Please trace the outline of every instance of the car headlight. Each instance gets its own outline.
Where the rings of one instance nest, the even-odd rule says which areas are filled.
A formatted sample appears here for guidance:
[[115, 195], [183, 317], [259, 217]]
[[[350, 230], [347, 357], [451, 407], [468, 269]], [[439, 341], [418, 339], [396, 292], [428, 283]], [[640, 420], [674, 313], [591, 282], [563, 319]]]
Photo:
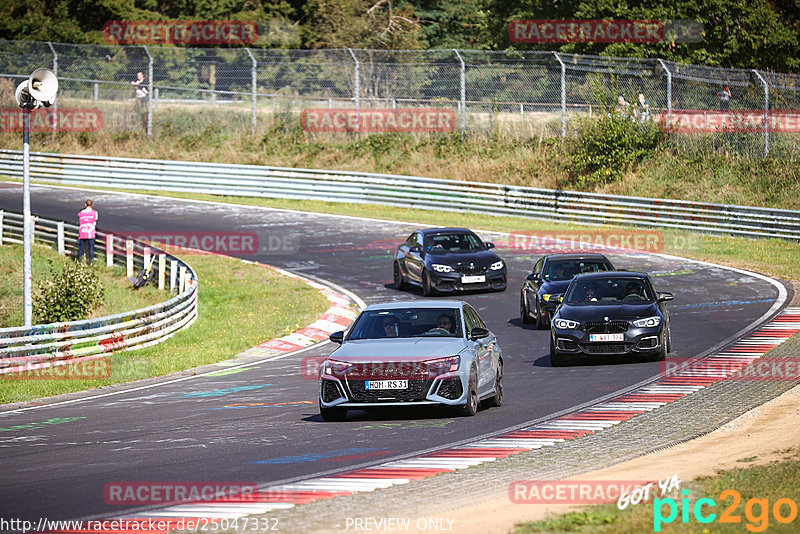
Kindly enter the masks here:
[[560, 318], [553, 321], [553, 326], [558, 329], [564, 329], [562, 330], [572, 329], [576, 329], [580, 326], [579, 322], [567, 319], [562, 319]]
[[549, 302], [551, 297], [554, 296], [551, 294], [543, 294], [542, 296], [542, 300], [546, 301], [544, 302]]
[[323, 365], [324, 373], [325, 375], [341, 374], [345, 372], [351, 365], [350, 363], [333, 360], [330, 359], [325, 361]]
[[495, 262], [490, 266], [490, 270], [500, 270], [504, 267], [504, 263], [501, 259], [500, 261]]
[[446, 273], [453, 272], [453, 268], [452, 267], [448, 265], [438, 264], [432, 264], [432, 266], [431, 266], [434, 271], [442, 273]]
[[638, 328], [651, 327], [655, 327], [660, 325], [661, 321], [661, 317], [657, 316], [652, 317], [640, 319], [633, 321], [633, 325]]
[[459, 354], [454, 356], [444, 357], [431, 360], [426, 360], [425, 364], [429, 371], [433, 371], [437, 374], [442, 374], [448, 372], [454, 372], [458, 370], [460, 363], [460, 358]]

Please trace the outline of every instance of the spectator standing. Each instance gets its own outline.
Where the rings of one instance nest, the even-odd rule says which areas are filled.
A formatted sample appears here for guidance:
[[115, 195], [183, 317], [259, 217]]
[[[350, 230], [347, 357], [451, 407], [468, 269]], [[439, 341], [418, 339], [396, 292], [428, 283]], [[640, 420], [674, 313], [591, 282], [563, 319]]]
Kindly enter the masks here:
[[621, 94], [618, 98], [616, 110], [617, 113], [626, 114], [630, 111], [630, 105]]
[[719, 98], [720, 102], [720, 110], [729, 110], [729, 104], [732, 94], [728, 86], [726, 85], [723, 90], [719, 91], [717, 94]]
[[135, 95], [138, 102], [140, 108], [146, 108], [147, 104], [148, 94], [144, 76], [142, 72], [137, 72], [137, 79], [130, 82], [131, 84], [135, 86]]
[[649, 101], [641, 91], [638, 95], [637, 111], [636, 109], [638, 119], [642, 123], [646, 122], [650, 117], [650, 105]]
[[94, 257], [94, 249], [96, 234], [96, 225], [98, 218], [98, 212], [93, 209], [93, 201], [89, 199], [85, 203], [85, 208], [78, 213], [79, 225], [79, 244], [78, 259], [82, 258], [85, 250], [87, 257], [87, 263], [92, 264]]

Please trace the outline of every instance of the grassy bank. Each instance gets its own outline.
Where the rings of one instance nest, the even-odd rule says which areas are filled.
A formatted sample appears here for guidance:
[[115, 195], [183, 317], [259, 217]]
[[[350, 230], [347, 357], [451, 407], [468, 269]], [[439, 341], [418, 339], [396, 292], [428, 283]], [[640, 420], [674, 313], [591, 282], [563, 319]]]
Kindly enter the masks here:
[[[794, 504], [795, 517], [797, 510], [797, 489], [800, 485], [800, 450], [793, 449], [788, 451], [782, 451], [785, 455], [784, 459], [765, 465], [746, 467], [723, 471], [716, 476], [700, 478], [690, 483], [681, 483], [681, 490], [688, 490], [689, 509], [687, 521], [682, 521], [682, 495], [676, 491], [668, 495], [676, 501], [678, 512], [676, 517], [671, 523], [660, 526], [660, 533], [682, 532], [704, 534], [711, 532], [720, 533], [762, 532], [795, 533], [798, 529], [798, 518], [788, 522], [777, 521], [773, 509], [778, 499], [790, 499]], [[616, 503], [594, 506], [582, 511], [566, 513], [544, 520], [517, 525], [513, 534], [554, 533], [570, 532], [577, 533], [633, 533], [654, 531], [654, 502], [651, 496], [650, 501], [618, 510]], [[716, 514], [715, 520], [707, 524], [699, 523], [693, 514], [694, 506], [700, 498], [712, 499], [716, 504], [712, 509], [707, 502], [702, 508], [702, 515]], [[791, 516], [791, 505], [783, 501], [780, 512], [785, 519]], [[741, 497], [738, 503], [734, 495], [722, 494], [727, 490], [735, 490]], [[723, 512], [727, 512], [730, 519], [738, 522], [720, 522]], [[666, 504], [661, 507], [663, 517], [669, 517], [669, 508]], [[747, 504], [752, 498], [760, 502]]]
[[99, 380], [0, 380], [0, 403], [19, 401], [82, 390], [157, 376], [228, 359], [240, 352], [271, 338], [286, 334], [310, 323], [327, 309], [329, 301], [316, 290], [297, 280], [285, 277], [268, 268], [220, 256], [193, 256], [186, 259], [196, 271], [200, 280], [199, 317], [190, 328], [181, 331], [161, 344], [140, 350], [111, 354], [111, 377]]
[[[33, 134], [32, 146], [38, 151], [180, 160], [189, 160], [379, 172], [598, 192], [796, 209], [800, 209], [800, 166], [785, 159], [738, 156], [721, 150], [688, 153], [663, 144], [646, 154], [638, 164], [628, 166], [620, 178], [610, 183], [588, 184], [577, 176], [571, 154], [575, 146], [553, 138], [520, 139], [501, 135], [461, 139], [457, 134], [415, 136], [404, 134], [385, 134], [356, 137], [343, 134], [310, 134], [278, 122], [275, 126], [256, 135], [233, 133], [219, 125], [209, 125], [197, 132], [177, 134], [166, 141], [129, 133]], [[17, 134], [1, 134], [0, 148], [21, 149]]]
[[[95, 261], [96, 272], [105, 289], [105, 303], [91, 313], [90, 318], [105, 316], [146, 307], [166, 300], [169, 296], [151, 285], [135, 291], [127, 279], [124, 267], [118, 266], [106, 268], [101, 255], [100, 261]], [[0, 247], [0, 328], [5, 327], [24, 325], [23, 304], [23, 251], [21, 245], [8, 245]], [[71, 260], [66, 257], [60, 257], [50, 246], [34, 245], [31, 252], [33, 289], [34, 297], [37, 293], [37, 283], [47, 279], [53, 270], [59, 270], [62, 264]], [[40, 320], [34, 316], [35, 323]]]

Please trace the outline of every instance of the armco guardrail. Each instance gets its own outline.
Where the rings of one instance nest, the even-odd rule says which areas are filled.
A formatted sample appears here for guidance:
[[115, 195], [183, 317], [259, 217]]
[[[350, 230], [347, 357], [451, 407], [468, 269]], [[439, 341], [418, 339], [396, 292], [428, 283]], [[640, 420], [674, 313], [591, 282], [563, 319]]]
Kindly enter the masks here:
[[[178, 294], [164, 302], [141, 309], [89, 320], [38, 325], [31, 327], [13, 327], [0, 329], [0, 376], [15, 373], [23, 375], [33, 370], [60, 366], [102, 357], [111, 352], [145, 347], [162, 341], [193, 322], [197, 315], [197, 301], [198, 287], [196, 274], [186, 263], [148, 244], [132, 239], [123, 239], [98, 230], [96, 248], [100, 253], [98, 259], [103, 257], [102, 252], [113, 252], [111, 257], [126, 266], [125, 240], [130, 240], [133, 245], [133, 262], [136, 273], [143, 267], [146, 254], [165, 254], [165, 276], [169, 270], [170, 290], [177, 288]], [[59, 247], [59, 252], [73, 251], [77, 249], [78, 226], [69, 223], [36, 218], [34, 224], [34, 242], [47, 243]], [[22, 214], [4, 211], [0, 213], [0, 243], [22, 242], [23, 221]], [[159, 280], [159, 261], [154, 261], [153, 279]]]
[[[800, 239], [800, 212], [765, 208], [575, 192], [497, 184], [383, 174], [241, 165], [39, 153], [31, 153], [31, 175], [33, 179], [76, 185], [202, 193], [374, 204], [527, 217], [536, 219], [679, 229], [727, 235]], [[22, 152], [0, 149], [0, 175], [20, 177], [22, 173]]]

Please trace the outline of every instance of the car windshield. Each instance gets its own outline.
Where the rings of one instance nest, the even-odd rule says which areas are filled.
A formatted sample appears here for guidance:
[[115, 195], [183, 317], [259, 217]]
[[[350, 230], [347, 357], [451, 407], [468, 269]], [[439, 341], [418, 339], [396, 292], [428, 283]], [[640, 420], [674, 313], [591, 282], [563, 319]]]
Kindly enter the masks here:
[[588, 279], [578, 279], [573, 282], [568, 289], [564, 301], [569, 302], [596, 302], [602, 304], [636, 304], [653, 302], [654, 298], [652, 288], [646, 279], [640, 278], [625, 278], [617, 277], [601, 278], [593, 277]]
[[423, 337], [463, 337], [459, 308], [404, 308], [402, 309], [374, 310], [365, 311], [358, 317], [347, 340]]
[[469, 233], [450, 233], [448, 234], [442, 234], [430, 235], [425, 238], [425, 244], [426, 250], [433, 253], [442, 252], [469, 252], [485, 250], [486, 246], [475, 234]]
[[543, 275], [544, 280], [555, 281], [568, 280], [580, 273], [608, 271], [613, 270], [607, 263], [601, 260], [572, 260], [568, 261], [548, 262]]

